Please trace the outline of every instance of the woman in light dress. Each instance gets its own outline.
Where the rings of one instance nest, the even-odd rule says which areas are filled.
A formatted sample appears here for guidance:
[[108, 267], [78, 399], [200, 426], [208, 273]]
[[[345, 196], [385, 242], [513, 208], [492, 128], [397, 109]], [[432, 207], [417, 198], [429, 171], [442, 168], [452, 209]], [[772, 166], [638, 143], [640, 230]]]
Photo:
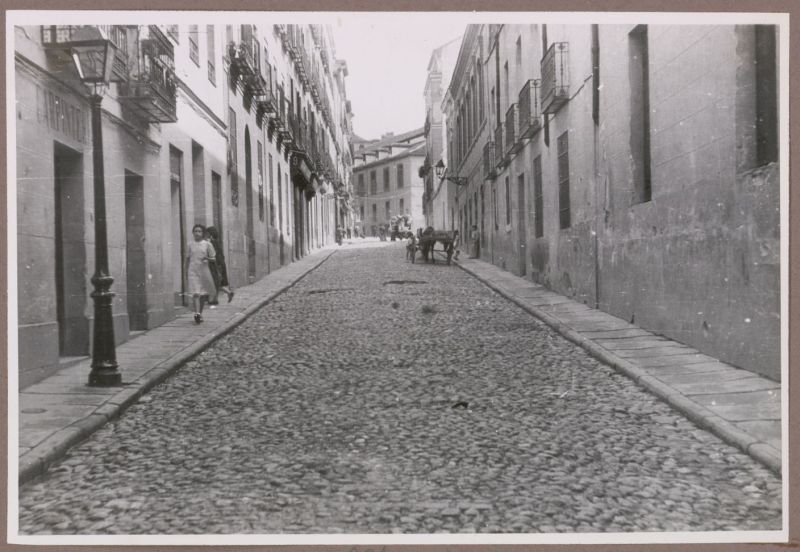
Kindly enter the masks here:
[[188, 285], [188, 291], [192, 295], [195, 314], [194, 319], [198, 325], [203, 321], [202, 312], [208, 297], [216, 292], [215, 286], [209, 264], [215, 261], [215, 251], [210, 242], [204, 239], [205, 227], [197, 223], [192, 229], [193, 241], [189, 243], [186, 261], [186, 270]]

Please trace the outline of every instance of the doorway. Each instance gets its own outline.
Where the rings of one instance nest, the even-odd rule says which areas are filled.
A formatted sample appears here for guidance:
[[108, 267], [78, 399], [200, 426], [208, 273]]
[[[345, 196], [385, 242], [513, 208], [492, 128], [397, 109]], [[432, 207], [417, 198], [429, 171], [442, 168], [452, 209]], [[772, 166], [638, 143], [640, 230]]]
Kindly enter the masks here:
[[524, 174], [518, 174], [518, 198], [517, 202], [518, 216], [518, 239], [519, 243], [518, 260], [519, 276], [526, 276], [527, 261], [526, 248], [527, 233], [526, 235], [526, 226], [527, 210], [525, 206], [525, 187]]
[[125, 219], [126, 241], [126, 263], [127, 305], [129, 321], [130, 331], [141, 331], [147, 329], [147, 309], [145, 241], [144, 208], [143, 177], [130, 171], [125, 170]]
[[182, 191], [182, 165], [183, 153], [170, 145], [170, 180], [171, 202], [171, 219], [170, 223], [171, 229], [170, 238], [172, 275], [174, 299], [174, 305], [178, 307], [186, 305], [185, 292], [185, 286], [183, 274], [183, 260], [185, 256], [184, 215]]
[[212, 218], [213, 224], [216, 228], [220, 237], [220, 241], [221, 243], [222, 227], [222, 187], [221, 176], [215, 172], [211, 172], [213, 201], [212, 206]]
[[83, 356], [88, 354], [89, 346], [89, 324], [85, 314], [87, 299], [87, 283], [86, 279], [87, 267], [84, 228], [85, 219], [84, 202], [83, 154], [54, 142], [54, 212], [55, 216], [54, 233], [54, 255], [56, 302], [56, 317], [58, 326], [59, 356]]
[[253, 201], [252, 178], [251, 140], [250, 137], [249, 127], [245, 127], [245, 163], [246, 179], [245, 192], [246, 214], [246, 233], [248, 268], [248, 278], [250, 282], [255, 281], [256, 271], [256, 257], [254, 233]]

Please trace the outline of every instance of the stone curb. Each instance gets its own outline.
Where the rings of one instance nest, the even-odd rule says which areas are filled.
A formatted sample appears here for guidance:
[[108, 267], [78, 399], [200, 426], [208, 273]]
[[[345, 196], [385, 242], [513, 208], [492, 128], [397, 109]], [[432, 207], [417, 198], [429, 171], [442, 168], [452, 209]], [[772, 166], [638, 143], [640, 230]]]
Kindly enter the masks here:
[[567, 339], [586, 350], [590, 355], [632, 379], [638, 384], [665, 401], [674, 409], [701, 427], [709, 431], [727, 443], [735, 446], [780, 476], [781, 476], [781, 455], [771, 446], [758, 440], [692, 400], [639, 367], [607, 350], [579, 333], [568, 325], [536, 307], [527, 304], [484, 277], [454, 259], [457, 266], [490, 288], [542, 321]]
[[146, 373], [115, 394], [88, 416], [54, 433], [20, 457], [18, 463], [18, 482], [20, 486], [45, 473], [52, 464], [66, 454], [69, 449], [87, 438], [102, 427], [109, 421], [116, 418], [151, 389], [166, 379], [183, 365], [216, 341], [229, 333], [265, 305], [294, 286], [333, 255], [338, 249], [323, 251], [322, 258], [289, 282], [278, 289], [237, 312], [210, 333], [193, 342], [152, 368]]

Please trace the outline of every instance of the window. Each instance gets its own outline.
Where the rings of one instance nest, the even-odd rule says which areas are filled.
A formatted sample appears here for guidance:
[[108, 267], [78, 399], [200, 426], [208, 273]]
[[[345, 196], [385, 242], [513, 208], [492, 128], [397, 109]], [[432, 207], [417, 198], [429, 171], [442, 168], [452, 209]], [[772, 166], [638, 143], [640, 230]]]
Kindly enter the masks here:
[[377, 185], [376, 172], [377, 171], [374, 170], [370, 171], [370, 195], [376, 195], [377, 193]]
[[485, 190], [484, 185], [481, 185], [480, 190], [480, 229], [482, 235], [485, 231]]
[[173, 39], [176, 43], [179, 43], [179, 34], [178, 25], [168, 25], [167, 28], [167, 33], [169, 37]]
[[258, 160], [257, 164], [258, 168], [258, 198], [259, 220], [263, 222], [265, 218], [264, 203], [264, 183], [263, 160], [263, 154], [264, 154], [262, 142], [257, 140], [257, 148]]
[[557, 139], [558, 165], [559, 199], [559, 220], [561, 229], [569, 228], [571, 224], [570, 217], [569, 165], [568, 142], [568, 131], [566, 131]]
[[359, 196], [364, 196], [366, 192], [364, 176], [364, 173], [360, 173], [358, 176], [358, 186], [357, 190]]
[[383, 190], [385, 191], [389, 191], [390, 189], [390, 172], [389, 167], [385, 167], [383, 170]]
[[402, 164], [398, 164], [396, 169], [397, 173], [397, 188], [403, 188], [404, 186], [404, 167]]
[[506, 216], [505, 221], [506, 225], [511, 225], [511, 212], [510, 189], [510, 185], [509, 178], [507, 175], [505, 178], [505, 198]]
[[592, 62], [593, 102], [592, 106], [593, 120], [595, 125], [599, 125], [600, 88], [599, 43], [599, 26], [596, 24], [592, 24]]
[[498, 221], [497, 208], [497, 199], [496, 186], [494, 183], [492, 186], [492, 195], [493, 215], [494, 229], [497, 230], [499, 229]]
[[372, 205], [372, 222], [376, 222], [377, 220], [377, 205], [378, 204], [374, 203]]
[[778, 131], [776, 45], [776, 27], [771, 25], [755, 25], [756, 99], [756, 156], [757, 166], [778, 161]]
[[540, 239], [543, 235], [543, 205], [541, 155], [535, 158], [533, 164], [534, 190], [534, 197], [535, 237]]
[[504, 102], [500, 112], [503, 113], [502, 109], [507, 109], [509, 105], [509, 93], [510, 83], [509, 68], [507, 60], [504, 64], [504, 79], [503, 86], [504, 84], [503, 97]]
[[229, 124], [228, 153], [229, 157], [228, 162], [231, 184], [231, 202], [233, 206], [238, 206], [239, 202], [238, 193], [238, 162], [237, 139], [236, 112], [231, 108], [229, 108]]
[[647, 25], [637, 25], [629, 35], [629, 76], [631, 88], [630, 103], [630, 142], [633, 165], [634, 201], [638, 203], [650, 201], [652, 196], [651, 181], [650, 122], [649, 73], [648, 32]]
[[492, 87], [490, 93], [491, 104], [490, 105], [491, 111], [491, 115], [493, 120], [496, 121], [498, 120], [496, 114], [495, 110], [496, 102], [495, 91], [494, 87]]
[[391, 217], [391, 211], [390, 206], [391, 208], [391, 202], [386, 200], [385, 205], [385, 218], [388, 222]]
[[214, 25], [206, 25], [207, 43], [207, 51], [208, 79], [216, 87], [215, 55], [215, 29]]
[[199, 36], [198, 25], [189, 25], [189, 32], [188, 36], [189, 40], [189, 52], [190, 58], [199, 68], [199, 53], [198, 38]]
[[399, 214], [403, 215], [404, 214], [405, 214], [404, 202], [404, 198], [400, 198], [399, 201]]
[[478, 110], [479, 108], [479, 119], [482, 123], [485, 117], [484, 108], [484, 88], [483, 79], [482, 62], [479, 60], [477, 68], [479, 95]]
[[269, 212], [270, 226], [275, 227], [274, 198], [274, 191], [273, 168], [273, 159], [272, 154], [268, 154], [268, 173], [269, 189], [268, 193], [269, 197]]
[[515, 60], [517, 68], [521, 68], [522, 62], [522, 53], [521, 34], [516, 41], [516, 45]]

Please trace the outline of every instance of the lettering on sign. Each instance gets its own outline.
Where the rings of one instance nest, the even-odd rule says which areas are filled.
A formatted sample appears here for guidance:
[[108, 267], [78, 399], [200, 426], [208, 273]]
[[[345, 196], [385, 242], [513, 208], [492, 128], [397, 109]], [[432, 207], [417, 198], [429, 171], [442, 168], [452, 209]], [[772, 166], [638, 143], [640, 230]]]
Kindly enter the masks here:
[[53, 130], [64, 134], [81, 143], [85, 143], [86, 137], [86, 128], [85, 111], [79, 107], [69, 103], [61, 97], [49, 90], [37, 85], [36, 89], [37, 105], [37, 119], [39, 123], [44, 124]]

